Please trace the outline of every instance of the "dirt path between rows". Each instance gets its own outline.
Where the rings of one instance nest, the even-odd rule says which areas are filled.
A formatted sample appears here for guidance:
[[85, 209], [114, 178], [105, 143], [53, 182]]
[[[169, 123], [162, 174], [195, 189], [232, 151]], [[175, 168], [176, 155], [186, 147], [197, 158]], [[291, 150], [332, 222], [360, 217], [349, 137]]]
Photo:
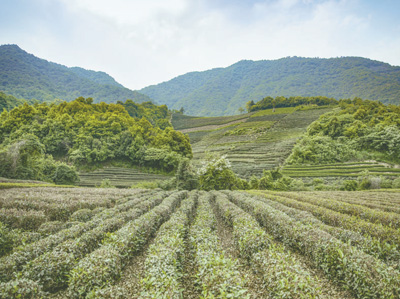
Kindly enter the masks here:
[[236, 248], [233, 235], [232, 228], [227, 225], [226, 224], [218, 213], [215, 202], [211, 201], [211, 205], [216, 219], [216, 228], [217, 234], [219, 238], [221, 246], [229, 258], [233, 259], [237, 259], [239, 262], [239, 270], [246, 279], [244, 280], [246, 281], [245, 288], [247, 289], [251, 299], [262, 298], [268, 299], [271, 298], [269, 294], [263, 285], [262, 280], [256, 275], [252, 271], [249, 266], [244, 260], [240, 258], [238, 250]]

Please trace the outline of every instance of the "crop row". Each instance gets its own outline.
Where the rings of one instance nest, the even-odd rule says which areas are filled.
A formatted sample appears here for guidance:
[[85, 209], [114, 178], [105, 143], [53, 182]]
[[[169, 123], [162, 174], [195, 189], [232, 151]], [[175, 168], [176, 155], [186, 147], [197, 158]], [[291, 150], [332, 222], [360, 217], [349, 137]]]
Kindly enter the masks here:
[[274, 208], [283, 212], [306, 225], [310, 224], [329, 233], [336, 238], [342, 241], [358, 248], [366, 253], [374, 256], [384, 261], [397, 267], [399, 266], [400, 254], [398, 246], [386, 242], [382, 242], [378, 239], [370, 236], [364, 236], [357, 232], [339, 227], [329, 226], [318, 219], [309, 212], [289, 207], [276, 201], [270, 200], [264, 197], [259, 197], [258, 199], [266, 203]]
[[273, 208], [267, 204], [255, 198], [243, 193], [231, 193], [231, 200], [256, 217], [256, 218], [274, 237], [290, 247], [299, 251], [313, 262], [315, 266], [323, 270], [328, 277], [353, 293], [358, 298], [399, 298], [400, 294], [400, 273], [379, 260], [351, 246], [336, 239], [326, 232], [319, 229], [311, 224], [305, 225], [300, 222], [293, 219], [286, 214]]
[[312, 214], [317, 218], [327, 224], [330, 225], [343, 228], [357, 232], [365, 236], [371, 236], [381, 241], [382, 247], [387, 243], [394, 245], [400, 244], [400, 231], [387, 226], [385, 226], [379, 223], [373, 223], [361, 219], [357, 216], [348, 215], [308, 203], [295, 200], [288, 197], [284, 197], [266, 193], [268, 198], [272, 200], [277, 201], [285, 205], [298, 209], [310, 212]]
[[[116, 199], [106, 198], [109, 196], [99, 196], [94, 199], [89, 199], [91, 194], [88, 194], [88, 198], [73, 194], [69, 197], [64, 195], [50, 194], [47, 192], [30, 192], [25, 193], [20, 190], [16, 191], [13, 190], [8, 192], [0, 198], [0, 222], [12, 228], [20, 228], [26, 230], [37, 230], [44, 223], [51, 221], [57, 221], [66, 222], [76, 212], [82, 209], [87, 209], [91, 210], [98, 209], [102, 207], [109, 208], [113, 206]], [[142, 193], [144, 191], [134, 191], [130, 193], [133, 195]], [[72, 217], [72, 221], [77, 220]]]
[[49, 206], [68, 208], [74, 210], [82, 208], [86, 208], [93, 209], [100, 206], [111, 207], [114, 202], [120, 198], [132, 196], [145, 192], [144, 190], [112, 189], [77, 188], [29, 188], [27, 189], [12, 189], [2, 191], [0, 195], [0, 208], [14, 208], [43, 210], [47, 210]]
[[[284, 174], [291, 177], [358, 177], [362, 175], [362, 169], [355, 171], [347, 172], [330, 170], [322, 171], [316, 170], [318, 171], [288, 171], [284, 169], [282, 174]], [[385, 174], [381, 172], [375, 171], [373, 171], [368, 174], [372, 175], [377, 176], [383, 175], [392, 176], [400, 176], [400, 172], [392, 172]]]
[[[7, 281], [13, 278], [13, 273], [16, 273], [22, 270], [22, 266], [41, 255], [51, 250], [56, 246], [69, 239], [73, 239], [79, 237], [84, 233], [93, 229], [107, 219], [117, 216], [120, 212], [131, 208], [129, 201], [125, 203], [122, 203], [123, 207], [122, 208], [117, 205], [113, 208], [104, 210], [95, 216], [92, 220], [85, 223], [79, 223], [67, 229], [62, 230], [45, 238], [21, 247], [16, 248], [13, 253], [0, 259], [0, 281]], [[139, 203], [134, 198], [132, 201], [133, 205]]]
[[181, 280], [183, 273], [183, 267], [185, 256], [185, 239], [187, 235], [189, 227], [189, 223], [194, 214], [197, 202], [198, 193], [191, 193], [188, 198], [183, 201], [178, 211], [174, 213], [168, 221], [161, 226], [153, 243], [148, 249], [145, 262], [146, 276], [142, 281], [144, 292], [142, 295], [143, 298], [181, 298], [183, 290], [181, 284]]
[[394, 193], [390, 193], [385, 190], [385, 194], [374, 192], [342, 192], [338, 191], [332, 192], [323, 192], [319, 191], [318, 193], [312, 192], [308, 194], [314, 195], [321, 196], [347, 202], [349, 200], [358, 202], [363, 205], [371, 204], [375, 204], [389, 207], [400, 207], [400, 199], [398, 194]]
[[243, 279], [238, 270], [237, 262], [226, 256], [219, 243], [219, 240], [215, 230], [216, 224], [216, 220], [210, 205], [210, 194], [202, 194], [199, 199], [199, 204], [196, 218], [190, 230], [190, 241], [192, 249], [194, 253], [194, 259], [198, 269], [196, 275], [198, 283], [201, 288], [201, 298], [247, 298]]
[[400, 214], [400, 208], [399, 204], [394, 204], [389, 202], [383, 203], [366, 201], [366, 200], [357, 199], [351, 198], [353, 199], [347, 198], [335, 198], [336, 200], [344, 202], [351, 204], [355, 204], [364, 206], [372, 209], [379, 210], [386, 212], [390, 212]]
[[259, 225], [255, 219], [240, 208], [228, 200], [227, 195], [220, 193], [216, 193], [215, 203], [219, 214], [229, 226], [233, 228], [234, 239], [241, 256], [251, 264], [251, 268], [262, 278], [265, 287], [273, 298], [318, 298], [321, 294], [321, 292], [318, 279], [310, 274], [292, 255], [281, 246], [277, 245], [273, 240], [272, 236], [268, 235]]
[[92, 230], [85, 233], [81, 236], [73, 240], [68, 240], [59, 245], [52, 251], [47, 252], [26, 265], [22, 271], [22, 276], [26, 278], [39, 282], [43, 287], [43, 291], [55, 291], [67, 287], [69, 273], [74, 267], [76, 262], [97, 248], [105, 237], [107, 233], [111, 233], [122, 227], [127, 221], [131, 221], [139, 217], [154, 207], [160, 204], [165, 196], [161, 194], [159, 195], [139, 202], [130, 209], [104, 221]]
[[176, 192], [165, 198], [161, 204], [157, 206], [149, 212], [129, 223], [117, 231], [109, 235], [102, 246], [91, 253], [79, 261], [77, 265], [70, 271], [69, 276], [68, 296], [71, 298], [79, 298], [87, 296], [95, 296], [96, 292], [119, 279], [122, 271], [133, 255], [140, 251], [146, 242], [169, 217], [187, 194], [187, 192]]
[[329, 209], [338, 212], [359, 217], [360, 219], [364, 219], [370, 222], [374, 223], [378, 223], [395, 228], [400, 228], [400, 215], [395, 213], [387, 212], [376, 210], [357, 204], [352, 204], [332, 199], [326, 199], [319, 196], [310, 196], [303, 194], [300, 195], [295, 193], [286, 193], [285, 196], [296, 200], [302, 202], [310, 203], [311, 204]]

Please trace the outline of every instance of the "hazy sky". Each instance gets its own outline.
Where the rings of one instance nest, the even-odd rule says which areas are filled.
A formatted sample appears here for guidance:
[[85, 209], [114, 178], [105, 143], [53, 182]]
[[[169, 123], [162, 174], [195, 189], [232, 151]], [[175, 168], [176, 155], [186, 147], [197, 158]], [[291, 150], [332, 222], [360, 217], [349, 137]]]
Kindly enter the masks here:
[[265, 59], [269, 60], [289, 56], [318, 57], [361, 56], [400, 66], [400, 1], [396, 0], [115, 0], [0, 0], [0, 44], [17, 44], [23, 49], [41, 58], [69, 66], [79, 66], [88, 69], [106, 72], [128, 88], [137, 89], [167, 80], [190, 71], [199, 71], [217, 67], [226, 67], [242, 59], [260, 60]]

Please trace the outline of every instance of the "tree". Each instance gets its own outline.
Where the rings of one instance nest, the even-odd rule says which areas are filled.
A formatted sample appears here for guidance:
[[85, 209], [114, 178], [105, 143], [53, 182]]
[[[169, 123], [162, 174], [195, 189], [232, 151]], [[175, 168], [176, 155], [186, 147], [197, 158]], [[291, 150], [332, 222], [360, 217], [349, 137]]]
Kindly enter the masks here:
[[238, 110], [241, 115], [244, 111], [245, 111], [243, 107], [239, 107]]
[[211, 190], [230, 190], [239, 189], [243, 184], [241, 181], [232, 170], [230, 162], [226, 158], [226, 156], [222, 156], [214, 155], [209, 154], [199, 171], [199, 185], [200, 189], [208, 191]]
[[74, 168], [64, 163], [62, 163], [57, 166], [53, 179], [56, 184], [72, 184], [76, 183], [79, 179], [77, 174]]
[[251, 109], [255, 104], [253, 100], [249, 101], [246, 103], [246, 108], [248, 112], [249, 112], [253, 111]]

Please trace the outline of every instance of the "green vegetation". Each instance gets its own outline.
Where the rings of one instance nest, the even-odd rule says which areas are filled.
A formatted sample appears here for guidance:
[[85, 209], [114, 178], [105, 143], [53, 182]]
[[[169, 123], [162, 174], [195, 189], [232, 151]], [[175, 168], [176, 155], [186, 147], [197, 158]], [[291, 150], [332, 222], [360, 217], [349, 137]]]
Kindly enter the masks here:
[[134, 118], [145, 118], [154, 126], [163, 129], [167, 127], [171, 127], [171, 123], [168, 121], [169, 113], [168, 109], [166, 105], [157, 106], [151, 102], [136, 103], [131, 100], [127, 100], [124, 102], [118, 101], [117, 104], [124, 106], [129, 115]]
[[[399, 249], [400, 203], [396, 192], [289, 192], [251, 191], [257, 195], [236, 191], [172, 191], [129, 189], [34, 188], [5, 190], [0, 195], [0, 240], [1, 244], [0, 269], [0, 298], [146, 298], [181, 297], [200, 298], [324, 298], [339, 299], [348, 298], [389, 299], [399, 297], [400, 276], [399, 267], [400, 253]], [[18, 216], [19, 221], [7, 221], [11, 211]], [[398, 208], [398, 212], [383, 211], [383, 207]]]
[[336, 106], [338, 103], [338, 101], [332, 98], [322, 97], [323, 96], [315, 97], [301, 97], [299, 96], [286, 98], [282, 96], [280, 96], [273, 98], [269, 96], [264, 98], [256, 103], [250, 101], [246, 104], [248, 112], [271, 109], [272, 108], [288, 107], [307, 106], [313, 105], [314, 106]]
[[341, 100], [340, 105], [341, 109], [336, 110], [330, 113], [323, 115], [316, 121], [309, 126], [307, 133], [293, 149], [293, 152], [287, 160], [288, 164], [319, 164], [341, 162], [364, 159], [367, 155], [371, 158], [378, 160], [384, 160], [396, 163], [400, 161], [400, 106], [390, 105], [386, 106], [380, 102], [364, 101], [358, 98], [351, 100]]
[[5, 93], [0, 91], [0, 111], [2, 112], [4, 109], [9, 111], [14, 108], [25, 103], [27, 101], [20, 99], [18, 99], [10, 95], [5, 94]]
[[130, 99], [139, 102], [151, 101], [150, 98], [136, 91], [132, 91], [115, 82], [115, 80], [108, 75], [102, 72], [89, 71], [81, 68], [70, 68], [38, 58], [32, 55], [27, 53], [15, 45], [2, 45], [0, 48], [0, 90], [15, 97], [29, 100], [34, 99], [41, 101], [52, 101], [56, 99], [61, 99], [67, 101], [71, 101], [80, 96], [93, 98], [95, 102], [104, 101], [108, 103]]
[[177, 130], [184, 129], [195, 128], [204, 126], [219, 125], [225, 125], [231, 122], [247, 119], [251, 114], [244, 114], [231, 116], [211, 117], [203, 117], [191, 116], [175, 113], [172, 117], [172, 123], [173, 127]]
[[400, 75], [400, 67], [359, 57], [348, 57], [324, 59], [312, 58], [289, 57], [276, 60], [250, 61], [241, 61], [226, 68], [218, 68], [202, 72], [194, 72], [185, 74], [166, 82], [144, 88], [140, 91], [159, 103], [166, 104], [171, 109], [179, 109], [183, 107], [186, 114], [205, 116], [233, 115], [238, 113], [240, 107], [245, 108], [248, 101], [259, 101], [267, 95], [274, 97], [317, 97], [323, 95], [329, 98], [341, 99], [359, 97], [371, 100], [378, 100], [386, 103], [399, 104], [400, 94], [400, 84], [398, 79]]
[[106, 179], [111, 186], [119, 187], [119, 188], [123, 187], [127, 188], [139, 183], [147, 183], [163, 181], [171, 178], [171, 176], [160, 174], [155, 174], [146, 172], [145, 169], [142, 170], [135, 168], [109, 167], [105, 167], [89, 172], [79, 172], [80, 180], [78, 184], [80, 186], [91, 187], [100, 186], [101, 188], [103, 183], [103, 187], [106, 181]]
[[[71, 184], [77, 182], [78, 178], [76, 172], [71, 164], [81, 168], [92, 168], [111, 161], [117, 160], [130, 165], [134, 165], [157, 169], [164, 172], [170, 172], [176, 170], [181, 159], [192, 157], [191, 148], [188, 138], [181, 133], [167, 127], [163, 130], [151, 124], [146, 117], [157, 124], [164, 126], [166, 122], [165, 118], [167, 111], [165, 106], [158, 107], [150, 103], [136, 105], [130, 101], [125, 102], [131, 109], [134, 105], [138, 110], [136, 115], [142, 119], [131, 117], [122, 105], [101, 103], [93, 104], [91, 98], [85, 99], [81, 97], [69, 103], [65, 102], [50, 105], [45, 103], [32, 105], [25, 104], [15, 108], [9, 112], [5, 110], [0, 116], [0, 158], [2, 166], [0, 176], [12, 178], [29, 179], [50, 181], [59, 184]], [[67, 161], [70, 165], [53, 159]]]
[[264, 110], [236, 116], [199, 118], [189, 117], [179, 114], [174, 114], [172, 120], [173, 126], [188, 134], [190, 138], [194, 157], [194, 164], [200, 166], [208, 152], [224, 156], [231, 162], [232, 169], [240, 178], [249, 179], [253, 175], [260, 177], [264, 170], [269, 170], [281, 165], [289, 155], [296, 141], [306, 130], [309, 124], [316, 120], [321, 114], [332, 111], [333, 107], [299, 107], [280, 108]]

